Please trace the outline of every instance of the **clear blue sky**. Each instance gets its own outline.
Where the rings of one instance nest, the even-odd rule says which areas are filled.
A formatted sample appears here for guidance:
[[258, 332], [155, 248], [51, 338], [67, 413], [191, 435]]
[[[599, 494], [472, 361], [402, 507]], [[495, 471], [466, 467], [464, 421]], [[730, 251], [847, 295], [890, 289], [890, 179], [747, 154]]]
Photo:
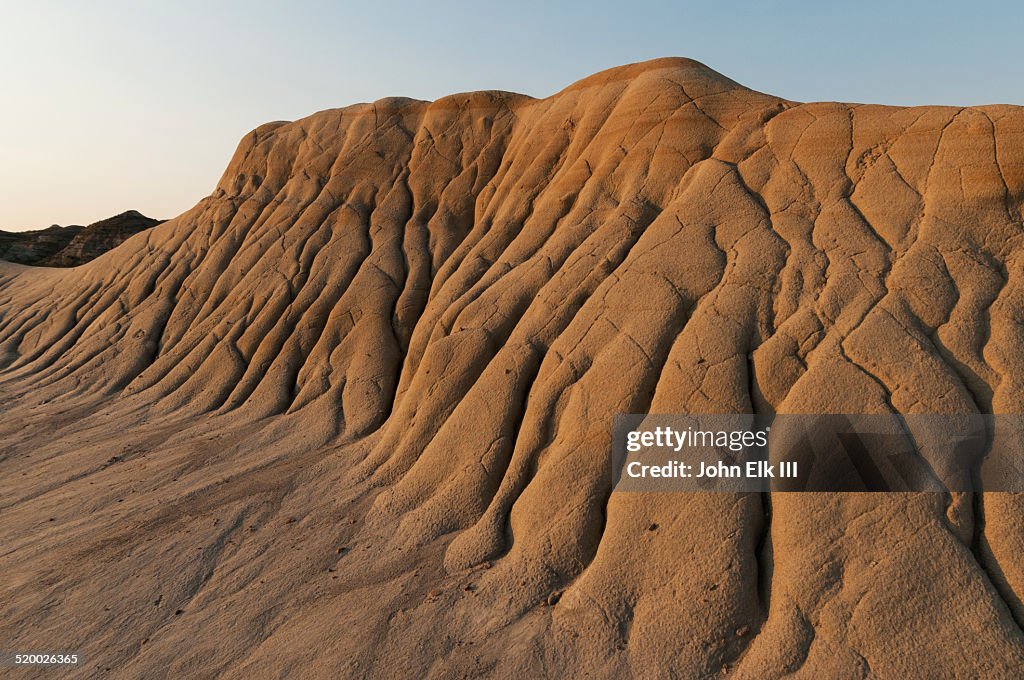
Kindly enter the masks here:
[[618, 2], [364, 2], [171, 0], [119, 1], [0, 0], [0, 228], [19, 229], [92, 221], [132, 207], [159, 218], [176, 215], [210, 192], [242, 134], [266, 121], [301, 117], [317, 110], [394, 95], [431, 99], [453, 92], [478, 89], [506, 89], [543, 97], [582, 77], [607, 67], [662, 56], [690, 56], [753, 88], [797, 100], [837, 100], [902, 104], [1024, 103], [1024, 2], [794, 2], [788, 1]]

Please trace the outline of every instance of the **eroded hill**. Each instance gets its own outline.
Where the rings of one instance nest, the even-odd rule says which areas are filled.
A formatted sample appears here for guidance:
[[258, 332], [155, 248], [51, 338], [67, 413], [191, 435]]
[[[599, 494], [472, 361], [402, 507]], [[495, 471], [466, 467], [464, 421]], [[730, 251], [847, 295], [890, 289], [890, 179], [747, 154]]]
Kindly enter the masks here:
[[136, 211], [130, 210], [84, 227], [76, 225], [62, 227], [56, 224], [44, 230], [13, 232], [0, 231], [0, 259], [19, 264], [56, 267], [74, 267], [89, 261], [115, 247], [133, 235], [162, 223], [162, 221], [147, 217]]
[[1011, 677], [1023, 668], [1024, 503], [1015, 495], [610, 494], [610, 425], [619, 412], [1020, 412], [1024, 403], [1024, 280], [1021, 203], [1024, 196], [1024, 110], [1010, 106], [905, 108], [787, 101], [750, 90], [693, 61], [669, 58], [602, 72], [543, 100], [494, 91], [455, 95], [431, 103], [391, 98], [261, 127], [245, 137], [215, 191], [195, 207], [76, 270], [35, 270], [0, 263], [0, 395], [2, 585], [0, 636], [10, 648], [48, 646], [84, 651], [83, 678], [106, 668], [121, 678], [164, 673], [261, 677], [290, 672], [322, 677], [513, 675], [679, 677], [916, 677], [924, 668], [954, 676]]

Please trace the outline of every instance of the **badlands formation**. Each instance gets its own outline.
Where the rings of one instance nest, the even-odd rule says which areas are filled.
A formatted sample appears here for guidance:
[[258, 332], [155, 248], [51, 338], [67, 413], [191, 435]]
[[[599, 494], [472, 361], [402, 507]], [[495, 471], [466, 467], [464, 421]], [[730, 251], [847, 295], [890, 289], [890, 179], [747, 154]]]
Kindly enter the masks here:
[[21, 264], [56, 267], [74, 267], [89, 261], [118, 245], [133, 235], [157, 225], [163, 221], [147, 217], [136, 211], [130, 210], [84, 227], [76, 225], [64, 227], [54, 225], [44, 230], [14, 232], [0, 231], [0, 259]]
[[610, 494], [610, 429], [615, 413], [967, 413], [1024, 411], [1024, 110], [1008, 106], [906, 108], [790, 101], [752, 91], [691, 60], [665, 59], [603, 71], [543, 100], [501, 92], [458, 94], [432, 102], [392, 98], [262, 126], [244, 137], [215, 191], [192, 209], [75, 269], [45, 269], [0, 262], [0, 640], [7, 650], [79, 651], [86, 660], [67, 677], [716, 677], [1015, 677], [1024, 669], [1024, 498], [1010, 494]]

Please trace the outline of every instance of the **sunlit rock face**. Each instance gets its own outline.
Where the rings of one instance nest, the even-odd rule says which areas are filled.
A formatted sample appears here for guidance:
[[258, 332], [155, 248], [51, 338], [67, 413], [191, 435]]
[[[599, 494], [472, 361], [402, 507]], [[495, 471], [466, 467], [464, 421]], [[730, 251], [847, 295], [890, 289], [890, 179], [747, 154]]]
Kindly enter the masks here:
[[691, 60], [666, 59], [604, 71], [543, 100], [496, 91], [455, 95], [433, 102], [389, 99], [262, 126], [245, 137], [215, 191], [188, 211], [71, 270], [0, 265], [0, 538], [0, 639], [82, 650], [82, 678], [108, 666], [124, 677], [191, 674], [257, 678], [291, 672], [327, 677], [510, 676], [763, 677], [917, 677], [925, 667], [945, 676], [1013, 677], [1024, 667], [1024, 501], [1009, 494], [611, 494], [610, 431], [615, 413], [999, 413], [1024, 411], [1024, 112], [1015, 106], [915, 108], [793, 102], [752, 91]]

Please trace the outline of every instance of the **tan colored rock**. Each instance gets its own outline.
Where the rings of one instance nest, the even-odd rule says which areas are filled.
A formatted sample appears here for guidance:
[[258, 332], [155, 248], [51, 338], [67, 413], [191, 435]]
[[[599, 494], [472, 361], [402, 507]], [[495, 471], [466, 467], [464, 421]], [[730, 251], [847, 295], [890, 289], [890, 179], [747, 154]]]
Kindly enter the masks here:
[[5, 647], [82, 650], [81, 678], [107, 667], [118, 677], [186, 676], [423, 677], [708, 677], [726, 670], [733, 677], [1015, 677], [1024, 668], [1022, 499], [1009, 495], [610, 495], [611, 416], [621, 412], [1019, 412], [1024, 410], [1024, 111], [1017, 107], [919, 108], [791, 102], [750, 90], [691, 60], [665, 59], [605, 71], [542, 100], [497, 91], [455, 95], [431, 103], [392, 98], [260, 127], [245, 137], [213, 194], [188, 211], [75, 270], [36, 270], [0, 262], [0, 540], [0, 639]]

